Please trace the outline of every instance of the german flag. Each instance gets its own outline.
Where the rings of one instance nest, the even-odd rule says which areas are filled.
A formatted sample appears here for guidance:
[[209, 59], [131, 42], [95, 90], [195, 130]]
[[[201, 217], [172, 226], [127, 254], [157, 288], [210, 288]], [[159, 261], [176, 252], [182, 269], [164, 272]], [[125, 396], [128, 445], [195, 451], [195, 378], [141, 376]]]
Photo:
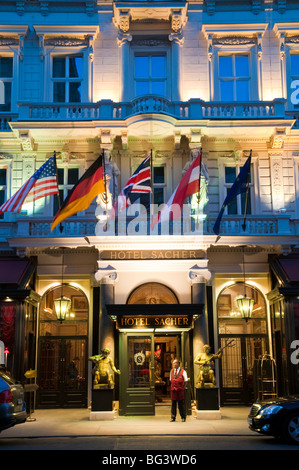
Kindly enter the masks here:
[[80, 211], [86, 210], [97, 195], [105, 192], [105, 188], [103, 166], [103, 156], [101, 155], [89, 168], [73, 188], [67, 198], [63, 202], [55, 216], [51, 227], [51, 231], [64, 220]]

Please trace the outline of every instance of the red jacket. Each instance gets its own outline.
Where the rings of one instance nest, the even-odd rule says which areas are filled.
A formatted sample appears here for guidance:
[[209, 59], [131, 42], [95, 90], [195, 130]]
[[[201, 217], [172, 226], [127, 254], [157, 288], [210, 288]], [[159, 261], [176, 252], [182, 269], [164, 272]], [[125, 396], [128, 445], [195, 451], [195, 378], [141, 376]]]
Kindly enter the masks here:
[[172, 369], [171, 372], [171, 399], [174, 400], [183, 400], [184, 398], [184, 393], [185, 383], [183, 375], [184, 371], [185, 370], [181, 369], [177, 377], [175, 377], [174, 369]]

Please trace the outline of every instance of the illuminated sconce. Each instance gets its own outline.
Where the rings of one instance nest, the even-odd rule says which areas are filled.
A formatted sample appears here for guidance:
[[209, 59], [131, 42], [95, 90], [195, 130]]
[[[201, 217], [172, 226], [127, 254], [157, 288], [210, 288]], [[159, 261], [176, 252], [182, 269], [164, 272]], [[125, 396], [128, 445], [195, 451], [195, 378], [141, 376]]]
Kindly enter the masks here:
[[251, 298], [246, 296], [246, 284], [245, 263], [245, 248], [243, 245], [243, 264], [244, 284], [244, 296], [241, 296], [236, 299], [237, 304], [242, 317], [243, 318], [244, 318], [246, 322], [252, 317], [253, 308], [254, 304], [254, 299]]
[[64, 259], [64, 248], [62, 248], [62, 265], [61, 286], [61, 297], [53, 301], [56, 314], [57, 318], [60, 322], [61, 323], [65, 320], [67, 315], [69, 314], [71, 307], [71, 300], [63, 295], [63, 288], [64, 284], [63, 281]]

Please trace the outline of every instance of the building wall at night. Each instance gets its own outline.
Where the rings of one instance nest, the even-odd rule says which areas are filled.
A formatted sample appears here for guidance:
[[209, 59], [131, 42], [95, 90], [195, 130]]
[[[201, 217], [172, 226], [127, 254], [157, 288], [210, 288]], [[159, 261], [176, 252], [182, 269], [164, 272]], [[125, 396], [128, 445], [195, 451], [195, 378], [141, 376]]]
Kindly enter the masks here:
[[[298, 340], [298, 308], [283, 310], [290, 297], [283, 298], [282, 284], [299, 288], [296, 276], [282, 280], [273, 260], [283, 257], [293, 260], [297, 257], [299, 228], [299, 128], [298, 123], [299, 89], [299, 2], [274, 0], [270, 2], [208, 0], [154, 2], [140, 1], [24, 1], [6, 0], [1, 2], [0, 51], [0, 204], [12, 196], [55, 151], [57, 159], [60, 199], [64, 200], [72, 187], [103, 151], [105, 155], [105, 168], [110, 177], [109, 190], [114, 200], [147, 154], [152, 152], [153, 196], [155, 204], [167, 202], [193, 159], [202, 151], [202, 187], [207, 186], [206, 199], [200, 210], [200, 230], [167, 235], [149, 234], [146, 221], [135, 234], [126, 232], [128, 220], [115, 231], [105, 233], [100, 217], [106, 207], [95, 200], [87, 210], [67, 219], [51, 232], [51, 224], [58, 207], [57, 197], [50, 196], [22, 207], [21, 214], [5, 213], [0, 218], [0, 261], [27, 259], [34, 261], [35, 273], [27, 273], [26, 281], [1, 279], [2, 312], [6, 309], [5, 298], [10, 295], [24, 316], [34, 303], [33, 327], [20, 326], [17, 334], [25, 337], [8, 362], [13, 374], [22, 381], [26, 368], [38, 368], [37, 382], [44, 391], [38, 399], [39, 406], [70, 406], [74, 383], [69, 379], [68, 403], [59, 401], [62, 395], [39, 371], [55, 351], [71, 360], [79, 358], [81, 405], [89, 405], [92, 382], [92, 363], [87, 359], [108, 345], [115, 361], [124, 364], [125, 335], [134, 333], [120, 329], [117, 316], [134, 291], [143, 286], [149, 289], [140, 304], [167, 304], [157, 285], [166, 286], [182, 306], [192, 306], [193, 327], [153, 332], [155, 346], [163, 344], [165, 357], [173, 347], [167, 335], [177, 341], [175, 350], [187, 369], [193, 389], [198, 371], [193, 361], [206, 342], [215, 350], [233, 337], [236, 346], [225, 351], [221, 364], [217, 362], [216, 373], [222, 403], [248, 403], [257, 392], [253, 385], [255, 361], [268, 352], [285, 374], [278, 393], [298, 392], [298, 365], [291, 362], [293, 340]], [[245, 200], [240, 194], [225, 210], [218, 240], [213, 227], [227, 193], [248, 157], [252, 151], [249, 204], [243, 231]], [[235, 310], [235, 291], [224, 291], [230, 286], [245, 283], [256, 299], [256, 317], [246, 323]], [[59, 324], [53, 315], [53, 293], [63, 280], [69, 290], [75, 316]], [[126, 388], [122, 374], [116, 381], [116, 399], [121, 401]], [[246, 372], [240, 365], [242, 347], [248, 359]], [[281, 303], [280, 323], [274, 321], [278, 299]], [[233, 376], [233, 363], [237, 367], [241, 382]], [[197, 216], [198, 205], [193, 201], [193, 211]]]

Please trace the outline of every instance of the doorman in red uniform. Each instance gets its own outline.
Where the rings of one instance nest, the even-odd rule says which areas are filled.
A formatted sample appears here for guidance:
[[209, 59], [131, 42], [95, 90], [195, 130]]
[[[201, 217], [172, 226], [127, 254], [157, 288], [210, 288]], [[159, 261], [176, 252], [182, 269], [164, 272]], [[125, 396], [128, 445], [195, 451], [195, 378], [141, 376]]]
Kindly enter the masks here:
[[172, 402], [171, 409], [171, 420], [172, 422], [176, 420], [177, 404], [179, 409], [180, 415], [183, 422], [186, 421], [186, 414], [184, 398], [185, 391], [185, 387], [187, 383], [187, 374], [184, 369], [180, 368], [179, 362], [176, 358], [172, 363], [173, 367], [170, 374], [171, 388], [171, 398]]

